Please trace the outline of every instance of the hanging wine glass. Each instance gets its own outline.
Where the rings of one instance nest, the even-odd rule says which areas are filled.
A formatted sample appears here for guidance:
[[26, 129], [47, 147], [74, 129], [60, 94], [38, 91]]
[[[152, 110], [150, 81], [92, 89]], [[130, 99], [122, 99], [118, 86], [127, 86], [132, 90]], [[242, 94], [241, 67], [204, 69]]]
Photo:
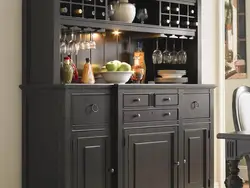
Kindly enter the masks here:
[[183, 40], [181, 40], [181, 49], [178, 53], [177, 55], [178, 63], [181, 64], [186, 64], [187, 58], [187, 54], [183, 49]]
[[64, 32], [60, 39], [60, 54], [66, 54], [67, 52], [67, 47], [66, 40], [67, 36], [66, 32]]
[[171, 57], [171, 53], [168, 51], [167, 46], [167, 40], [166, 38], [165, 45], [165, 49], [163, 53], [163, 63], [166, 64], [170, 64], [172, 60]]
[[153, 64], [161, 64], [162, 62], [162, 52], [159, 50], [158, 45], [158, 38], [156, 41], [156, 51], [155, 49], [152, 55]]
[[89, 43], [90, 49], [96, 49], [96, 43], [93, 38], [93, 33], [90, 34], [90, 39]]
[[82, 36], [83, 34], [81, 34], [81, 38], [80, 47], [81, 50], [85, 50], [90, 49], [90, 45], [88, 41], [86, 39], [86, 34], [84, 34], [84, 39], [84, 41]]
[[177, 53], [175, 49], [175, 42], [174, 40], [173, 49], [171, 53], [170, 52], [171, 60], [172, 65], [173, 64], [177, 64], [178, 62]]

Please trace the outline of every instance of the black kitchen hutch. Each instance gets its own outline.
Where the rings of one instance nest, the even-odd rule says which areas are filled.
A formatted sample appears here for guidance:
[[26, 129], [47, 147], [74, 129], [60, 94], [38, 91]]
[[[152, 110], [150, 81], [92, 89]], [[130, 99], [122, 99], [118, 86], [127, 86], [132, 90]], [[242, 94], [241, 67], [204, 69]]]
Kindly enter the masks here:
[[[83, 14], [76, 17], [72, 14], [73, 7], [87, 8], [92, 7], [97, 13], [98, 9], [106, 10], [109, 0], [102, 1], [103, 5], [97, 5], [97, 0], [23, 0], [23, 83], [21, 87], [23, 94], [23, 188], [149, 188], [206, 188], [214, 186], [213, 169], [214, 160], [213, 145], [213, 85], [201, 85], [201, 40], [199, 27], [201, 19], [201, 0], [130, 0], [139, 7], [146, 6], [151, 16], [145, 24], [135, 23], [124, 23], [108, 20], [107, 16], [88, 18]], [[91, 85], [77, 84], [68, 84], [64, 85], [60, 83], [60, 69], [59, 38], [61, 28], [65, 26], [100, 29], [109, 32], [116, 29], [124, 32], [124, 41], [128, 37], [132, 51], [138, 40], [143, 40], [148, 74], [147, 81], [151, 81], [155, 75], [156, 70], [163, 69], [183, 69], [187, 70], [188, 84], [95, 84]], [[155, 37], [162, 39], [163, 35], [186, 36], [193, 39], [185, 41], [185, 47], [188, 54], [188, 62], [184, 65], [152, 65], [151, 55], [154, 49]], [[187, 15], [172, 15], [163, 11], [165, 4], [172, 4], [180, 8], [192, 6], [197, 9], [195, 17]], [[198, 22], [198, 27], [164, 25], [164, 19], [171, 16], [186, 20], [190, 18]], [[104, 51], [99, 58], [105, 61], [106, 55], [112, 47], [113, 43], [106, 42]], [[59, 9], [66, 5], [70, 11], [67, 15], [61, 15]], [[170, 46], [175, 41], [169, 39]], [[92, 1], [94, 5], [85, 5]], [[160, 49], [163, 46], [160, 41]]]

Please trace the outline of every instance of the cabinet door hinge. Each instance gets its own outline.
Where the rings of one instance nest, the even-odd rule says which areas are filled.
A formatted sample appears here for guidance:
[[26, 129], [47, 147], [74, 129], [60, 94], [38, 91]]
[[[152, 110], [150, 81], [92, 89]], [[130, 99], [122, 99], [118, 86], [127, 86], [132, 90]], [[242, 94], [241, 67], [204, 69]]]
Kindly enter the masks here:
[[208, 187], [210, 187], [210, 179], [208, 179]]

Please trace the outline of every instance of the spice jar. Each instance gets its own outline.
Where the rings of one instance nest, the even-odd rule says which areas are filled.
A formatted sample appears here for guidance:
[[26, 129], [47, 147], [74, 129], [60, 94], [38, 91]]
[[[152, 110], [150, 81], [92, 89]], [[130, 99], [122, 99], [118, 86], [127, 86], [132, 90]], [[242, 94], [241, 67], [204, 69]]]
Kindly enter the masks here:
[[72, 82], [73, 74], [74, 70], [71, 64], [71, 60], [70, 57], [66, 57], [65, 56], [64, 61], [61, 67], [61, 80], [63, 84], [68, 84]]
[[82, 83], [89, 84], [94, 84], [95, 82], [94, 73], [93, 75], [92, 65], [90, 63], [90, 59], [88, 58], [86, 58], [86, 64], [85, 62], [84, 67], [82, 75]]

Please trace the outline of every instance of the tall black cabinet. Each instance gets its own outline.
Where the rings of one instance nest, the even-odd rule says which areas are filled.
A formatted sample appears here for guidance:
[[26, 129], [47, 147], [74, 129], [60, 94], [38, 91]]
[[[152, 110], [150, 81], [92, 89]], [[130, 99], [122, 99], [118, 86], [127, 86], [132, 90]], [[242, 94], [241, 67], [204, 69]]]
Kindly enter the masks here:
[[[23, 188], [152, 188], [206, 188], [214, 186], [213, 167], [213, 90], [215, 86], [201, 84], [201, 73], [200, 48], [201, 44], [199, 27], [195, 28], [169, 25], [164, 25], [164, 19], [170, 15], [159, 9], [172, 2], [180, 7], [193, 7], [197, 9], [196, 16], [179, 15], [183, 20], [189, 19], [200, 24], [200, 10], [201, 0], [153, 0], [145, 2], [145, 0], [130, 0], [139, 7], [147, 6], [151, 16], [147, 23], [141, 24], [135, 21], [131, 24], [108, 20], [107, 16], [92, 19], [70, 15], [60, 15], [60, 8], [64, 6], [75, 7], [75, 5], [84, 7], [84, 3], [92, 1], [95, 3], [100, 0], [27, 0], [23, 0], [23, 82], [21, 87], [23, 96]], [[115, 29], [119, 29], [124, 34], [121, 38], [121, 43], [128, 40], [130, 44], [130, 58], [138, 39], [143, 41], [149, 81], [154, 77], [157, 70], [162, 69], [187, 70], [188, 84], [95, 84], [91, 85], [77, 84], [60, 84], [60, 63], [59, 42], [61, 27], [69, 27], [92, 28], [104, 31], [107, 36]], [[160, 40], [160, 47], [163, 51], [165, 37], [170, 35], [185, 36], [189, 38], [184, 45], [189, 57], [186, 65], [153, 65], [151, 56], [153, 51], [156, 37]], [[114, 54], [114, 42], [109, 39], [102, 41], [103, 53], [90, 53], [98, 59], [106, 59]], [[103, 0], [105, 5], [95, 6], [96, 10], [105, 8], [111, 0]], [[174, 39], [169, 39], [170, 46], [174, 43]]]

